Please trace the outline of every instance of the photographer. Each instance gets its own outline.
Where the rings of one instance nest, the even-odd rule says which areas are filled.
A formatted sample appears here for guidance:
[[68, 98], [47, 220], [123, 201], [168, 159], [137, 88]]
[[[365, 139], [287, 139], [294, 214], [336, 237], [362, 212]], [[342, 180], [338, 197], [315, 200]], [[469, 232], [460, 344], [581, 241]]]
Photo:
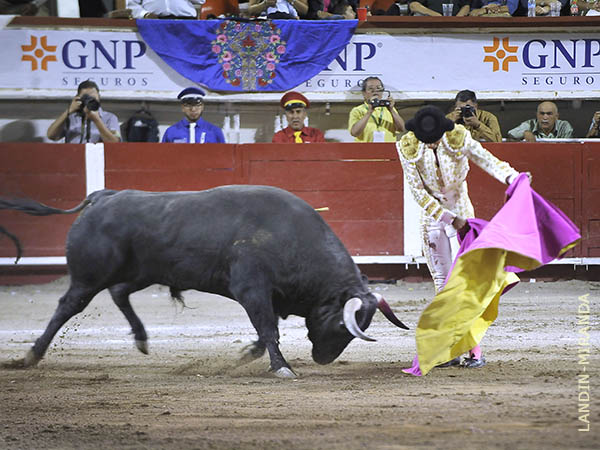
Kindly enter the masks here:
[[47, 136], [53, 142], [65, 137], [65, 143], [83, 143], [120, 142], [119, 127], [119, 122], [115, 114], [102, 110], [100, 103], [99, 88], [95, 82], [87, 80], [78, 85], [77, 95], [73, 99], [68, 108], [48, 127]]
[[364, 103], [352, 109], [350, 113], [348, 127], [350, 134], [354, 137], [356, 142], [396, 142], [396, 133], [405, 130], [404, 121], [394, 107], [394, 99], [389, 95], [389, 91], [385, 91], [382, 81], [376, 77], [367, 77], [363, 82], [361, 88], [364, 99]]
[[465, 126], [475, 140], [482, 142], [502, 142], [502, 137], [500, 127], [497, 119], [495, 115], [489, 112], [478, 109], [477, 99], [475, 93], [469, 90], [461, 90], [456, 96], [454, 110], [446, 116], [456, 124], [460, 124]]

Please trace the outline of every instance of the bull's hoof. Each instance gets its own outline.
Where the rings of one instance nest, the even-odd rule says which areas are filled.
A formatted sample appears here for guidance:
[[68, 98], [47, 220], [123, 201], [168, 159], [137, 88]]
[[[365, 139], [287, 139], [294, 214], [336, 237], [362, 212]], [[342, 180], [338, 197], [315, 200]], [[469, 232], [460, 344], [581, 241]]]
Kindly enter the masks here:
[[282, 367], [279, 369], [270, 371], [277, 377], [280, 378], [290, 379], [294, 379], [298, 377], [297, 376], [290, 368], [286, 367]]
[[26, 368], [32, 367], [36, 366], [41, 359], [38, 355], [37, 356], [33, 350], [34, 349], [30, 349], [23, 360], [23, 367]]
[[143, 340], [135, 340], [135, 344], [138, 350], [144, 354], [149, 354], [148, 345], [147, 341]]

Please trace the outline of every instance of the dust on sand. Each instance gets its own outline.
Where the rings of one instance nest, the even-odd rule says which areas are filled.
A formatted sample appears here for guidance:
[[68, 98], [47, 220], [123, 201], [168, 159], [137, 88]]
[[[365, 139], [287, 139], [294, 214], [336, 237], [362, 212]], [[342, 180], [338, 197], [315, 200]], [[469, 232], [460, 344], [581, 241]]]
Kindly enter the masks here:
[[[268, 356], [243, 366], [236, 365], [240, 350], [256, 336], [241, 306], [224, 298], [190, 291], [186, 295], [186, 310], [170, 301], [167, 289], [154, 286], [132, 296], [132, 303], [149, 333], [150, 356], [136, 351], [125, 320], [105, 291], [58, 333], [46, 356], [36, 368], [24, 370], [0, 368], [0, 449], [85, 449], [108, 448], [143, 449], [362, 449], [501, 448], [505, 449], [598, 448], [600, 424], [600, 374], [598, 370], [600, 283], [566, 281], [547, 283], [522, 283], [501, 299], [499, 317], [482, 342], [488, 364], [482, 369], [441, 368], [419, 378], [403, 374], [400, 369], [410, 365], [414, 352], [414, 325], [432, 296], [432, 283], [372, 284], [372, 289], [383, 294], [399, 317], [413, 329], [406, 332], [395, 327], [379, 314], [367, 332], [379, 340], [374, 343], [354, 340], [336, 362], [322, 367], [312, 361], [303, 318], [291, 318], [280, 323], [282, 352], [299, 376], [296, 380], [278, 380], [267, 373]], [[64, 279], [42, 286], [0, 287], [0, 362], [21, 358], [46, 325], [68, 282]], [[578, 306], [587, 300], [590, 304], [589, 365], [579, 364], [578, 351], [582, 350], [583, 325], [578, 323]], [[586, 390], [577, 377], [588, 374], [589, 415], [577, 395]]]

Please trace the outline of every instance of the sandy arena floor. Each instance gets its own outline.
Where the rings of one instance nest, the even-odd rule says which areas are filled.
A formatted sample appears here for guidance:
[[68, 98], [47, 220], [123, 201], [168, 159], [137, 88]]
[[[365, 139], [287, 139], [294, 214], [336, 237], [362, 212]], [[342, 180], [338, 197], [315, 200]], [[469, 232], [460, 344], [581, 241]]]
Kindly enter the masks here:
[[[403, 374], [400, 369], [410, 365], [414, 352], [414, 325], [432, 295], [432, 284], [372, 285], [373, 290], [382, 293], [411, 331], [397, 329], [378, 313], [368, 332], [379, 340], [374, 343], [354, 340], [336, 362], [322, 367], [312, 361], [303, 318], [291, 318], [280, 323], [282, 353], [300, 376], [296, 380], [278, 380], [267, 373], [268, 356], [240, 368], [235, 364], [241, 349], [256, 337], [247, 317], [238, 303], [219, 297], [190, 291], [185, 294], [188, 310], [172, 303], [165, 288], [153, 287], [132, 296], [132, 303], [148, 330], [151, 355], [146, 356], [135, 350], [127, 323], [106, 292], [101, 293], [84, 312], [72, 319], [56, 337], [45, 359], [33, 370], [0, 369], [0, 449], [442, 449], [552, 449], [598, 448], [600, 440], [600, 375], [598, 357], [599, 343], [600, 283], [569, 281], [548, 283], [521, 283], [501, 300], [500, 315], [483, 342], [488, 365], [480, 369], [436, 369], [422, 379]], [[0, 287], [0, 362], [21, 358], [42, 331], [67, 285], [66, 278], [44, 286]], [[578, 321], [578, 308], [588, 301], [592, 331], [588, 340]], [[588, 365], [578, 364], [578, 351], [584, 351], [587, 341], [592, 347]], [[589, 403], [589, 416], [577, 411]]]

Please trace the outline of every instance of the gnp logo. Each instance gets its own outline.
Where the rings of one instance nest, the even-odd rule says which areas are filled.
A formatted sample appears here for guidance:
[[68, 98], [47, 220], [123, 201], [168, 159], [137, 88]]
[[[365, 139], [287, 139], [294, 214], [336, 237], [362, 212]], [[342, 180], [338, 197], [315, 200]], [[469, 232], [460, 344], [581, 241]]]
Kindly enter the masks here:
[[[52, 53], [56, 52], [57, 46], [48, 45], [47, 40], [47, 36], [41, 36], [39, 40], [39, 48], [38, 45], [38, 37], [35, 36], [31, 36], [29, 45], [21, 45], [23, 53], [21, 60], [31, 62], [31, 70], [34, 71], [38, 70], [38, 65], [41, 70], [48, 71], [48, 63], [52, 61], [57, 61], [56, 56]], [[24, 54], [31, 52], [33, 54]]]
[[[143, 41], [123, 39], [111, 39], [107, 41], [103, 41], [96, 39], [87, 40], [77, 39], [72, 39], [60, 44], [59, 54], [62, 64], [67, 68], [73, 70], [84, 70], [88, 69], [97, 70], [124, 69], [135, 70], [134, 61], [146, 54], [146, 45]], [[23, 53], [21, 61], [31, 61], [31, 70], [36, 71], [38, 67], [42, 70], [48, 70], [48, 62], [53, 61], [58, 61], [56, 54], [58, 45], [48, 45], [48, 36], [30, 36], [30, 44], [21, 45]]]
[[[146, 72], [142, 72], [137, 68], [146, 52], [147, 48], [145, 43], [136, 39], [119, 38], [114, 35], [98, 39], [70, 39], [66, 41], [61, 39], [64, 34], [59, 36], [49, 33], [42, 36], [29, 36], [30, 42], [21, 46], [22, 52], [21, 61], [25, 62], [32, 72], [39, 70], [48, 71], [61, 76], [61, 86], [76, 86], [82, 81], [87, 79], [95, 81], [100, 87], [127, 88], [148, 86], [149, 82]], [[54, 67], [51, 62], [57, 63]]]
[[509, 71], [509, 63], [514, 62], [518, 62], [517, 56], [510, 53], [516, 53], [518, 50], [518, 46], [510, 46], [508, 37], [502, 39], [501, 44], [500, 43], [500, 38], [494, 37], [492, 46], [483, 46], [485, 53], [491, 53], [491, 55], [485, 56], [483, 60], [485, 62], [491, 62], [493, 72], [500, 70], [507, 72]]

